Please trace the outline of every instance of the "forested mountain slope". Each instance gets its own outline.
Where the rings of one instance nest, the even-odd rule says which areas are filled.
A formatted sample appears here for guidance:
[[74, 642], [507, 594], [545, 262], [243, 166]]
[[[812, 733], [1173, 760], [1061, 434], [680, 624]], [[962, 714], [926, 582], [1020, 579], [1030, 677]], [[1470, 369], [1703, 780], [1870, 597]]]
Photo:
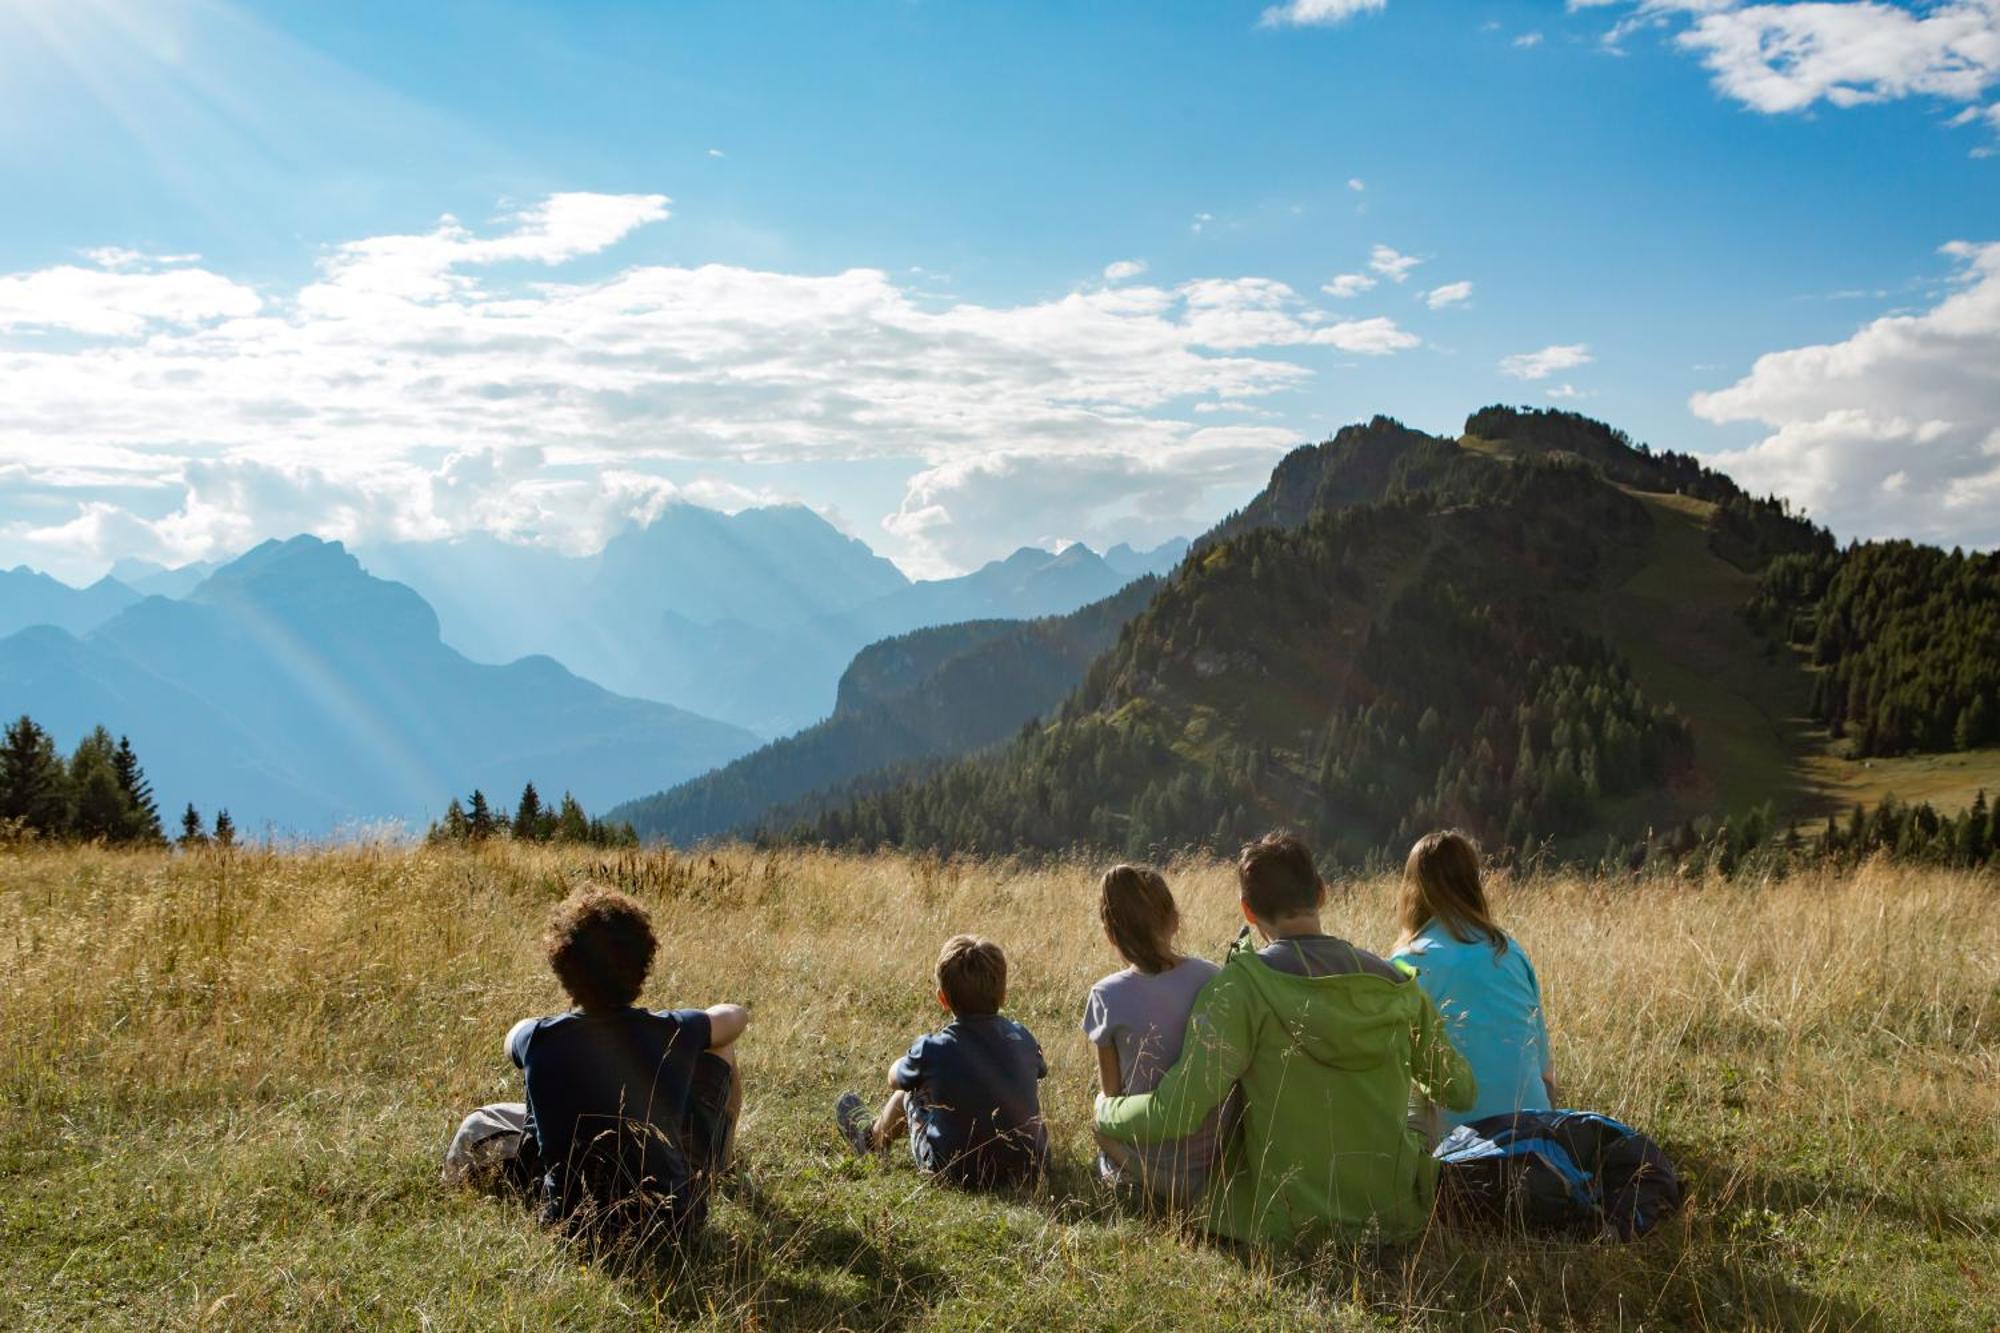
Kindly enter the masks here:
[[873, 644], [858, 653], [841, 679], [835, 711], [827, 720], [668, 791], [626, 803], [610, 813], [612, 821], [629, 821], [642, 836], [688, 843], [755, 824], [774, 807], [800, 802], [810, 794], [886, 768], [970, 752], [1013, 736], [1024, 724], [1051, 711], [1074, 689], [1089, 664], [1115, 641], [1119, 627], [1150, 600], [1160, 581], [1146, 577], [1108, 598], [1067, 615], [1037, 619], [975, 621], [920, 630]]
[[1766, 569], [1845, 559], [1821, 529], [1683, 455], [1651, 452], [1587, 417], [1494, 408], [1473, 415], [1461, 440], [1434, 438], [1380, 417], [1287, 457], [1264, 492], [1210, 534], [1048, 725], [995, 752], [894, 781], [877, 778], [771, 818], [798, 836], [831, 841], [999, 850], [1090, 845], [1139, 853], [1195, 842], [1223, 845], [1277, 822], [1305, 828], [1346, 861], [1388, 854], [1433, 823], [1465, 825], [1494, 846], [1621, 854], [1697, 815], [1788, 797], [1811, 679], [1804, 663], [1758, 634], [1745, 612]]

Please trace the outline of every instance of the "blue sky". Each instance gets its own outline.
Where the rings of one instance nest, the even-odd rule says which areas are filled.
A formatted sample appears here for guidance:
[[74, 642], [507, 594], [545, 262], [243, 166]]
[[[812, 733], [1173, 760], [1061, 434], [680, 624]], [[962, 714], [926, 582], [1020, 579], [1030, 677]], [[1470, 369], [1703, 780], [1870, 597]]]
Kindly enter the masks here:
[[1573, 407], [1795, 497], [1846, 537], [1898, 533], [1990, 546], [2000, 529], [2000, 6], [1687, 2], [1502, 4], [1291, 0], [1291, 4], [349, 4], [0, 0], [0, 367], [0, 556], [84, 579], [124, 554], [177, 563], [305, 528], [362, 542], [490, 530], [581, 551], [668, 501], [808, 501], [917, 573], [957, 570], [1027, 542], [1148, 540], [1196, 530], [1248, 496], [1285, 446], [1379, 411], [1443, 432], [1493, 400]]

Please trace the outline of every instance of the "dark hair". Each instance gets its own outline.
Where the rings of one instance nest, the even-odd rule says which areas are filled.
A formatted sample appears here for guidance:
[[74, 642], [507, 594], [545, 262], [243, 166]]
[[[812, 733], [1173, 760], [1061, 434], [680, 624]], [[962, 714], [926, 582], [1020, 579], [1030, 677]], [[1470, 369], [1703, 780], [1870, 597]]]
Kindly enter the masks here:
[[1122, 863], [1105, 872], [1100, 882], [1099, 913], [1103, 926], [1120, 954], [1142, 973], [1157, 974], [1171, 969], [1178, 960], [1170, 944], [1180, 923], [1176, 904], [1164, 877], [1154, 868]]
[[1242, 848], [1237, 868], [1241, 897], [1258, 919], [1268, 921], [1290, 914], [1317, 909], [1324, 888], [1307, 845], [1295, 834], [1276, 830]]
[[1400, 942], [1404, 946], [1433, 919], [1461, 944], [1484, 938], [1498, 952], [1505, 952], [1508, 938], [1495, 922], [1482, 886], [1478, 850], [1468, 836], [1455, 830], [1441, 830], [1426, 835], [1413, 846], [1407, 859], [1399, 904]]
[[628, 1006], [637, 999], [658, 946], [645, 908], [624, 893], [604, 887], [591, 886], [579, 889], [557, 906], [545, 930], [542, 943], [549, 964], [569, 996], [584, 1009], [613, 1009]]
[[971, 935], [960, 934], [948, 940], [941, 951], [936, 964], [936, 980], [954, 1014], [962, 1016], [977, 1016], [997, 1013], [1006, 998], [1007, 964], [1004, 953], [997, 944]]

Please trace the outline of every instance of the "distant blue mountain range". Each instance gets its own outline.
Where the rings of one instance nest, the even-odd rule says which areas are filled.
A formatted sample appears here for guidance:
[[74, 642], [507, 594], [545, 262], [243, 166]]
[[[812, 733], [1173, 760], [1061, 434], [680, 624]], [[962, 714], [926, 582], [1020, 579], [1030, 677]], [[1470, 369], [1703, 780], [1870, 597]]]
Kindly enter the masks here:
[[1143, 553], [1122, 545], [1101, 556], [1078, 544], [1056, 553], [1029, 547], [959, 578], [912, 583], [898, 568], [803, 505], [766, 507], [731, 515], [679, 504], [616, 538], [597, 554], [576, 558], [479, 535], [455, 541], [374, 546], [356, 552], [371, 572], [410, 584], [437, 609], [446, 641], [477, 660], [500, 662], [530, 653], [550, 653], [584, 676], [624, 694], [670, 702], [771, 737], [798, 731], [831, 713], [841, 673], [859, 650], [879, 640], [938, 624], [1063, 614], [1102, 599], [1136, 578], [1173, 567], [1187, 546], [1178, 540]]
[[589, 808], [700, 773], [754, 747], [757, 738], [738, 728], [661, 703], [617, 696], [541, 656], [502, 665], [477, 664], [441, 642], [436, 614], [413, 589], [369, 575], [340, 544], [301, 537], [266, 543], [210, 574], [181, 601], [158, 596], [132, 601], [92, 627], [73, 598], [66, 628], [44, 623], [0, 639], [0, 698], [9, 714], [29, 713], [66, 743], [99, 722], [130, 735], [168, 812], [184, 801], [229, 808], [244, 831], [324, 833], [353, 822], [436, 817], [452, 797], [479, 786], [508, 804], [529, 779], [554, 793], [569, 788]]
[[132, 737], [165, 806], [227, 807], [245, 831], [321, 834], [354, 822], [427, 820], [476, 786], [508, 804], [531, 778], [552, 797], [570, 789], [589, 809], [684, 782], [829, 714], [843, 670], [868, 644], [936, 625], [1065, 614], [1179, 560], [1185, 541], [1150, 550], [1025, 549], [961, 578], [916, 582], [811, 510], [793, 505], [732, 514], [678, 505], [584, 558], [484, 537], [348, 549], [310, 536], [266, 543], [228, 563], [178, 567], [123, 560], [100, 582], [78, 589], [26, 568], [0, 573], [0, 713], [32, 715], [67, 745], [99, 722]]

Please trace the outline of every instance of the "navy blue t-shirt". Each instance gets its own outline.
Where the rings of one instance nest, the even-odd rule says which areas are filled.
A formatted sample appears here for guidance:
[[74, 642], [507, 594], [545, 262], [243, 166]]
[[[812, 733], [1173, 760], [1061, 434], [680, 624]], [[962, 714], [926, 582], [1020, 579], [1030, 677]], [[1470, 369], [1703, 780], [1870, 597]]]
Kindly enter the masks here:
[[565, 1199], [565, 1178], [574, 1154], [622, 1118], [644, 1121], [674, 1136], [687, 1116], [695, 1065], [712, 1040], [709, 1015], [701, 1009], [652, 1011], [634, 1007], [603, 1013], [573, 1012], [520, 1022], [508, 1037], [508, 1056], [524, 1071], [529, 1131], [534, 1136], [547, 1172], [543, 1183], [550, 1199]]
[[1023, 1025], [996, 1014], [956, 1018], [940, 1031], [920, 1037], [890, 1071], [891, 1085], [909, 1092], [912, 1141], [924, 1166], [961, 1180], [992, 1184], [1034, 1175], [1047, 1154], [1046, 1132], [1040, 1117], [1037, 1081], [1046, 1075], [1046, 1065], [1036, 1040]]

